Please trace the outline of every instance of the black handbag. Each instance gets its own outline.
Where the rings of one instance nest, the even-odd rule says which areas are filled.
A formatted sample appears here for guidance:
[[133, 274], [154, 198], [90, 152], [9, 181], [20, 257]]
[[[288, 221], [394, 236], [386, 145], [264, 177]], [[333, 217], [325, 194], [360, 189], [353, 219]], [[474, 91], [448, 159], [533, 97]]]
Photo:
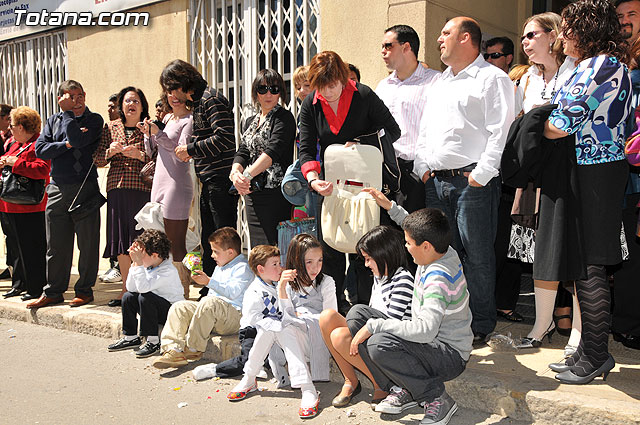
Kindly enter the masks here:
[[88, 194], [83, 193], [83, 189], [89, 175], [95, 164], [93, 162], [83, 181], [83, 182], [68, 209], [68, 213], [70, 214], [73, 221], [77, 222], [87, 217], [102, 207], [107, 200], [98, 190]]
[[[23, 205], [37, 205], [43, 201], [45, 193], [45, 179], [34, 179], [14, 173], [11, 166], [5, 166], [2, 170], [0, 184], [0, 199], [9, 203]], [[30, 143], [19, 150], [15, 155], [18, 156], [29, 148], [32, 144]]]

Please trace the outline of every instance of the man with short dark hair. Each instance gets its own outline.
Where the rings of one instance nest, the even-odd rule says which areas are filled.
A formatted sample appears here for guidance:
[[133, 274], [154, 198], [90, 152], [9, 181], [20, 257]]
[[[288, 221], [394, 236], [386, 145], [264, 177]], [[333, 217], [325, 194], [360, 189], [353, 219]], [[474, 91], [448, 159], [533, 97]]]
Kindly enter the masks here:
[[100, 115], [89, 110], [85, 103], [85, 93], [81, 84], [73, 80], [68, 80], [61, 83], [58, 89], [58, 101], [61, 111], [49, 117], [35, 145], [36, 154], [39, 158], [51, 160], [51, 179], [47, 189], [48, 200], [45, 212], [47, 245], [46, 264], [47, 284], [44, 288], [44, 293], [39, 299], [27, 305], [29, 309], [42, 307], [63, 302], [63, 294], [68, 288], [74, 248], [74, 236], [77, 235], [77, 244], [80, 251], [78, 266], [79, 277], [75, 284], [75, 297], [70, 304], [71, 308], [93, 302], [93, 290], [98, 270], [99, 252], [100, 208], [92, 208], [82, 214], [70, 213], [70, 207], [79, 205], [84, 209], [86, 201], [100, 197], [96, 170], [93, 163], [93, 155], [99, 143], [104, 121]]
[[511, 39], [507, 37], [496, 37], [486, 41], [486, 51], [484, 55], [485, 60], [495, 66], [501, 69], [508, 74], [513, 61], [514, 45]]
[[12, 136], [10, 126], [10, 112], [13, 108], [12, 106], [5, 104], [0, 104], [0, 155], [4, 153], [4, 145]]
[[426, 101], [429, 86], [441, 73], [419, 66], [418, 55], [420, 43], [418, 35], [414, 29], [407, 25], [394, 25], [385, 31], [382, 44], [382, 57], [388, 69], [392, 71], [390, 75], [381, 81], [376, 88], [376, 94], [382, 99], [401, 129], [401, 137], [393, 143], [400, 170], [400, 190], [402, 198], [398, 201], [407, 211], [412, 212], [424, 207], [424, 186], [419, 177], [413, 174], [413, 165], [416, 153], [416, 146], [422, 114]]
[[458, 17], [446, 22], [438, 39], [442, 62], [449, 66], [431, 87], [422, 119], [414, 170], [425, 182], [433, 178], [433, 185], [426, 185], [426, 205], [444, 210], [453, 228], [453, 245], [462, 260], [469, 289], [473, 319], [474, 343], [483, 343], [487, 334], [493, 331], [496, 323], [495, 292], [495, 255], [493, 246], [496, 234], [498, 204], [500, 196], [499, 164], [509, 128], [514, 119], [514, 90], [512, 82], [504, 72], [487, 63], [480, 54], [481, 32], [476, 20], [465, 17]]
[[109, 95], [107, 108], [108, 112], [109, 120], [112, 121], [120, 118], [118, 110], [119, 109], [119, 105], [117, 105], [117, 92], [116, 94]]
[[616, 3], [616, 10], [621, 27], [621, 30], [623, 34], [628, 40], [630, 44], [635, 42], [640, 32], [640, 0], [618, 0]]

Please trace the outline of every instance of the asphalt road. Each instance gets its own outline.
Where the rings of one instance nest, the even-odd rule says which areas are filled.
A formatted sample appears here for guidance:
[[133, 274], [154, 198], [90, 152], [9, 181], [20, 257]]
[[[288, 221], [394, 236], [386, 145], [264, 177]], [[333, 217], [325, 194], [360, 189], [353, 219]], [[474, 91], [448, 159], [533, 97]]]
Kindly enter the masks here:
[[[153, 359], [136, 359], [132, 351], [109, 353], [106, 348], [111, 341], [97, 337], [26, 323], [0, 319], [0, 351], [5, 359], [0, 367], [0, 424], [7, 424], [284, 424], [308, 423], [317, 424], [379, 424], [388, 423], [417, 424], [423, 415], [421, 408], [414, 408], [401, 415], [381, 415], [372, 411], [367, 403], [371, 396], [365, 391], [355, 398], [355, 403], [344, 409], [333, 408], [329, 402], [339, 390], [339, 385], [334, 383], [320, 383], [316, 386], [321, 393], [320, 414], [315, 418], [304, 421], [297, 417], [300, 397], [299, 391], [276, 390], [275, 385], [267, 381], [258, 381], [262, 391], [253, 394], [243, 401], [230, 404], [226, 399], [226, 395], [237, 381], [232, 379], [195, 382], [190, 371], [198, 364], [192, 364], [180, 370], [160, 371], [150, 366]], [[523, 424], [507, 418], [461, 408], [452, 419], [451, 424]]]

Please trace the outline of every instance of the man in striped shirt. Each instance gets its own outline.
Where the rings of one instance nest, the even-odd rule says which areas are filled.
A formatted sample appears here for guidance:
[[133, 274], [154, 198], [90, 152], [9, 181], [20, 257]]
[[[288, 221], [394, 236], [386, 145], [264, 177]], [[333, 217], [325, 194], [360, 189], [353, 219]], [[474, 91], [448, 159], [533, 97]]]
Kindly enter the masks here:
[[228, 178], [236, 148], [234, 133], [233, 113], [228, 101], [219, 90], [210, 87], [199, 72], [190, 64], [181, 60], [174, 60], [166, 66], [161, 75], [160, 82], [165, 92], [191, 104], [193, 113], [193, 135], [191, 141], [185, 146], [178, 146], [175, 151], [178, 158], [186, 162], [193, 157], [197, 176], [202, 183], [200, 210], [202, 224], [203, 270], [208, 275], [212, 275], [215, 264], [212, 259], [208, 239], [211, 234], [218, 229], [227, 226], [235, 228], [237, 215], [237, 197], [229, 194], [231, 183]]
[[416, 143], [429, 87], [439, 76], [440, 72], [426, 68], [419, 63], [417, 58], [420, 44], [419, 38], [416, 32], [412, 27], [405, 25], [396, 25], [387, 29], [383, 37], [382, 48], [382, 57], [388, 69], [392, 71], [390, 75], [381, 81], [376, 88], [376, 93], [386, 105], [401, 129], [401, 136], [394, 144], [400, 170], [400, 188], [402, 196], [401, 205], [410, 212], [425, 207], [425, 194], [424, 185], [418, 176], [412, 173], [413, 164], [416, 154]]

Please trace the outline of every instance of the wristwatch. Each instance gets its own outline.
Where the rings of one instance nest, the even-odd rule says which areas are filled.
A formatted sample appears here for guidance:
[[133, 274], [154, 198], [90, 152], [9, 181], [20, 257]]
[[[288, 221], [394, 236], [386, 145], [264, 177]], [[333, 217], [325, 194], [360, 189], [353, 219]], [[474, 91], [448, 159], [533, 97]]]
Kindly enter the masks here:
[[312, 178], [312, 179], [308, 181], [308, 186], [309, 190], [314, 191], [314, 189], [312, 187], [312, 183], [317, 180], [319, 179], [317, 178]]
[[250, 180], [252, 180], [252, 176], [248, 171], [246, 168], [243, 173], [241, 174], [245, 177]]

